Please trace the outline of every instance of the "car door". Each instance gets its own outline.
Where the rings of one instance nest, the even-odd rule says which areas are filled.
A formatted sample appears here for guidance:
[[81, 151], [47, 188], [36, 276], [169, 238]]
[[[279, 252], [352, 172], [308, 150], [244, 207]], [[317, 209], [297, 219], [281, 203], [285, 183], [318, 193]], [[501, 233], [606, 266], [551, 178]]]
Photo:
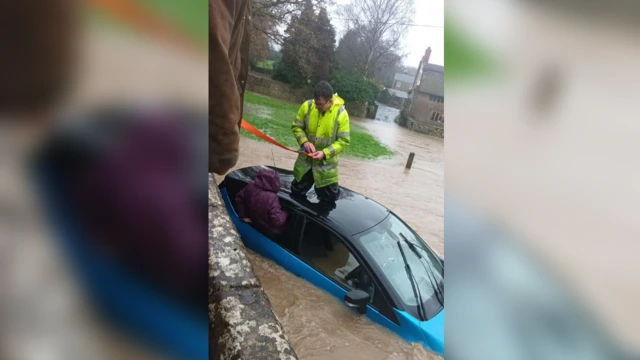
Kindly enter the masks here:
[[234, 195], [229, 196], [229, 194], [237, 194], [243, 187], [237, 185], [233, 185], [233, 182], [228, 182], [220, 189], [231, 219], [236, 227], [243, 242], [246, 247], [265, 257], [274, 261], [281, 266], [286, 268], [287, 262], [292, 256], [289, 250], [284, 245], [284, 240], [293, 228], [292, 224], [295, 218], [289, 215], [285, 226], [286, 230], [285, 234], [281, 235], [270, 234], [262, 231], [250, 223], [245, 222], [240, 218], [235, 209]]
[[367, 314], [371, 319], [395, 331], [399, 324], [398, 320], [384, 293], [378, 286], [370, 271], [355, 248], [351, 247], [345, 239], [336, 232], [311, 218], [304, 216], [304, 222], [297, 251], [296, 257], [290, 260], [289, 264], [293, 273], [307, 280], [343, 301], [345, 296], [348, 292], [356, 289], [364, 291], [370, 295]]

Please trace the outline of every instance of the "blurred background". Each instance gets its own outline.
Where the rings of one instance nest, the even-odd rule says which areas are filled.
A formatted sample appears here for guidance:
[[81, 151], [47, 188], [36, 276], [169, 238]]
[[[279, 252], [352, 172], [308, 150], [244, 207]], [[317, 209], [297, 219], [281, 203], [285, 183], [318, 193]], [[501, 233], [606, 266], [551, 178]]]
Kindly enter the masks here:
[[[0, 54], [2, 84], [0, 96], [0, 244], [0, 359], [128, 359], [180, 357], [193, 353], [208, 354], [206, 307], [193, 299], [206, 299], [206, 136], [208, 100], [207, 32], [208, 8], [204, 1], [133, 1], [95, 0], [88, 1], [4, 2], [0, 6]], [[193, 339], [173, 339], [173, 354], [160, 344], [139, 342], [140, 336], [152, 331], [140, 324], [156, 329], [155, 339], [167, 338], [166, 327]], [[201, 276], [178, 281], [185, 269], [171, 263], [171, 258], [187, 257]], [[194, 321], [176, 322], [163, 309], [181, 307]], [[109, 267], [98, 260], [106, 255], [116, 260], [122, 281], [110, 277]], [[146, 309], [128, 298], [160, 298], [156, 293], [171, 294]], [[192, 246], [181, 252], [172, 247], [179, 238]], [[134, 272], [150, 276], [135, 279], [127, 275]], [[134, 319], [123, 327], [120, 318]], [[161, 301], [173, 302], [181, 306], [162, 305]], [[194, 328], [201, 334], [193, 337]]]
[[463, 359], [593, 359], [638, 358], [640, 339], [640, 313], [636, 306], [640, 301], [640, 268], [636, 262], [640, 229], [637, 219], [640, 193], [637, 137], [640, 133], [635, 106], [640, 93], [636, 88], [640, 75], [637, 66], [640, 44], [638, 40], [639, 7], [637, 2], [466, 0], [447, 0], [445, 42], [447, 116], [446, 161], [445, 245], [447, 253], [447, 355]]

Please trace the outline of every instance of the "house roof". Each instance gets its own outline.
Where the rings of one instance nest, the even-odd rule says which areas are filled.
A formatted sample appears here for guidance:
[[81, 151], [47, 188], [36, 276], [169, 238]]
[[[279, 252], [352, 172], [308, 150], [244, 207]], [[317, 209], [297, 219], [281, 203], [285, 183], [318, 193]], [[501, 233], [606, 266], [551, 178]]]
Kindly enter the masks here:
[[394, 80], [398, 80], [405, 83], [409, 84], [413, 84], [414, 80], [415, 77], [411, 75], [399, 73], [396, 73], [394, 77]]
[[408, 93], [406, 92], [388, 88], [386, 90], [388, 91], [390, 95], [396, 97], [406, 99], [408, 98]]
[[426, 63], [423, 68], [426, 71], [432, 71], [444, 73], [444, 67], [440, 65], [432, 64]]

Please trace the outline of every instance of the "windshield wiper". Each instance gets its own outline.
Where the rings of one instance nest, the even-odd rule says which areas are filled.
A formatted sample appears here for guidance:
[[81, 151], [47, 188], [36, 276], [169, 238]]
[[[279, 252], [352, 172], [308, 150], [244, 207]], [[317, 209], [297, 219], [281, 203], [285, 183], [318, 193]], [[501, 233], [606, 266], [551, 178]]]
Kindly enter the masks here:
[[[444, 306], [444, 299], [442, 295], [442, 290], [440, 285], [436, 279], [433, 273], [433, 269], [427, 268], [423, 261], [420, 262], [428, 276], [429, 276], [429, 280], [431, 284], [435, 291], [436, 298], [441, 306]], [[399, 233], [400, 236], [416, 256], [421, 260], [423, 260], [423, 256], [417, 251], [415, 244], [408, 240], [403, 233]]]
[[426, 321], [426, 316], [423, 303], [421, 294], [418, 285], [410, 267], [407, 259], [401, 244], [400, 241], [397, 241], [397, 244], [402, 256], [403, 260], [405, 264], [405, 268], [408, 277], [411, 284], [414, 296], [417, 303], [417, 307], [418, 315], [422, 321]]

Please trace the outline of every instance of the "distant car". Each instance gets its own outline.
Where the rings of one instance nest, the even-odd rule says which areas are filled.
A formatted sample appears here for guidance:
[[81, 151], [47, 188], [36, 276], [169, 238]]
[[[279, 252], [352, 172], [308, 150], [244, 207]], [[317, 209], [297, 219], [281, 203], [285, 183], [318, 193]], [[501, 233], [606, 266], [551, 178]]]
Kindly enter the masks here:
[[[409, 341], [422, 343], [425, 347], [441, 355], [444, 353], [444, 262], [413, 230], [391, 211], [378, 203], [360, 194], [342, 187], [339, 199], [332, 205], [321, 204], [317, 200], [313, 188], [304, 199], [291, 196], [290, 187], [293, 176], [291, 171], [270, 167], [255, 166], [241, 169], [229, 173], [219, 187], [227, 209], [245, 245], [249, 248], [344, 301], [346, 304]], [[280, 236], [268, 236], [241, 220], [235, 210], [234, 198], [264, 167], [276, 171], [281, 179], [280, 202], [289, 215], [286, 233]]]

